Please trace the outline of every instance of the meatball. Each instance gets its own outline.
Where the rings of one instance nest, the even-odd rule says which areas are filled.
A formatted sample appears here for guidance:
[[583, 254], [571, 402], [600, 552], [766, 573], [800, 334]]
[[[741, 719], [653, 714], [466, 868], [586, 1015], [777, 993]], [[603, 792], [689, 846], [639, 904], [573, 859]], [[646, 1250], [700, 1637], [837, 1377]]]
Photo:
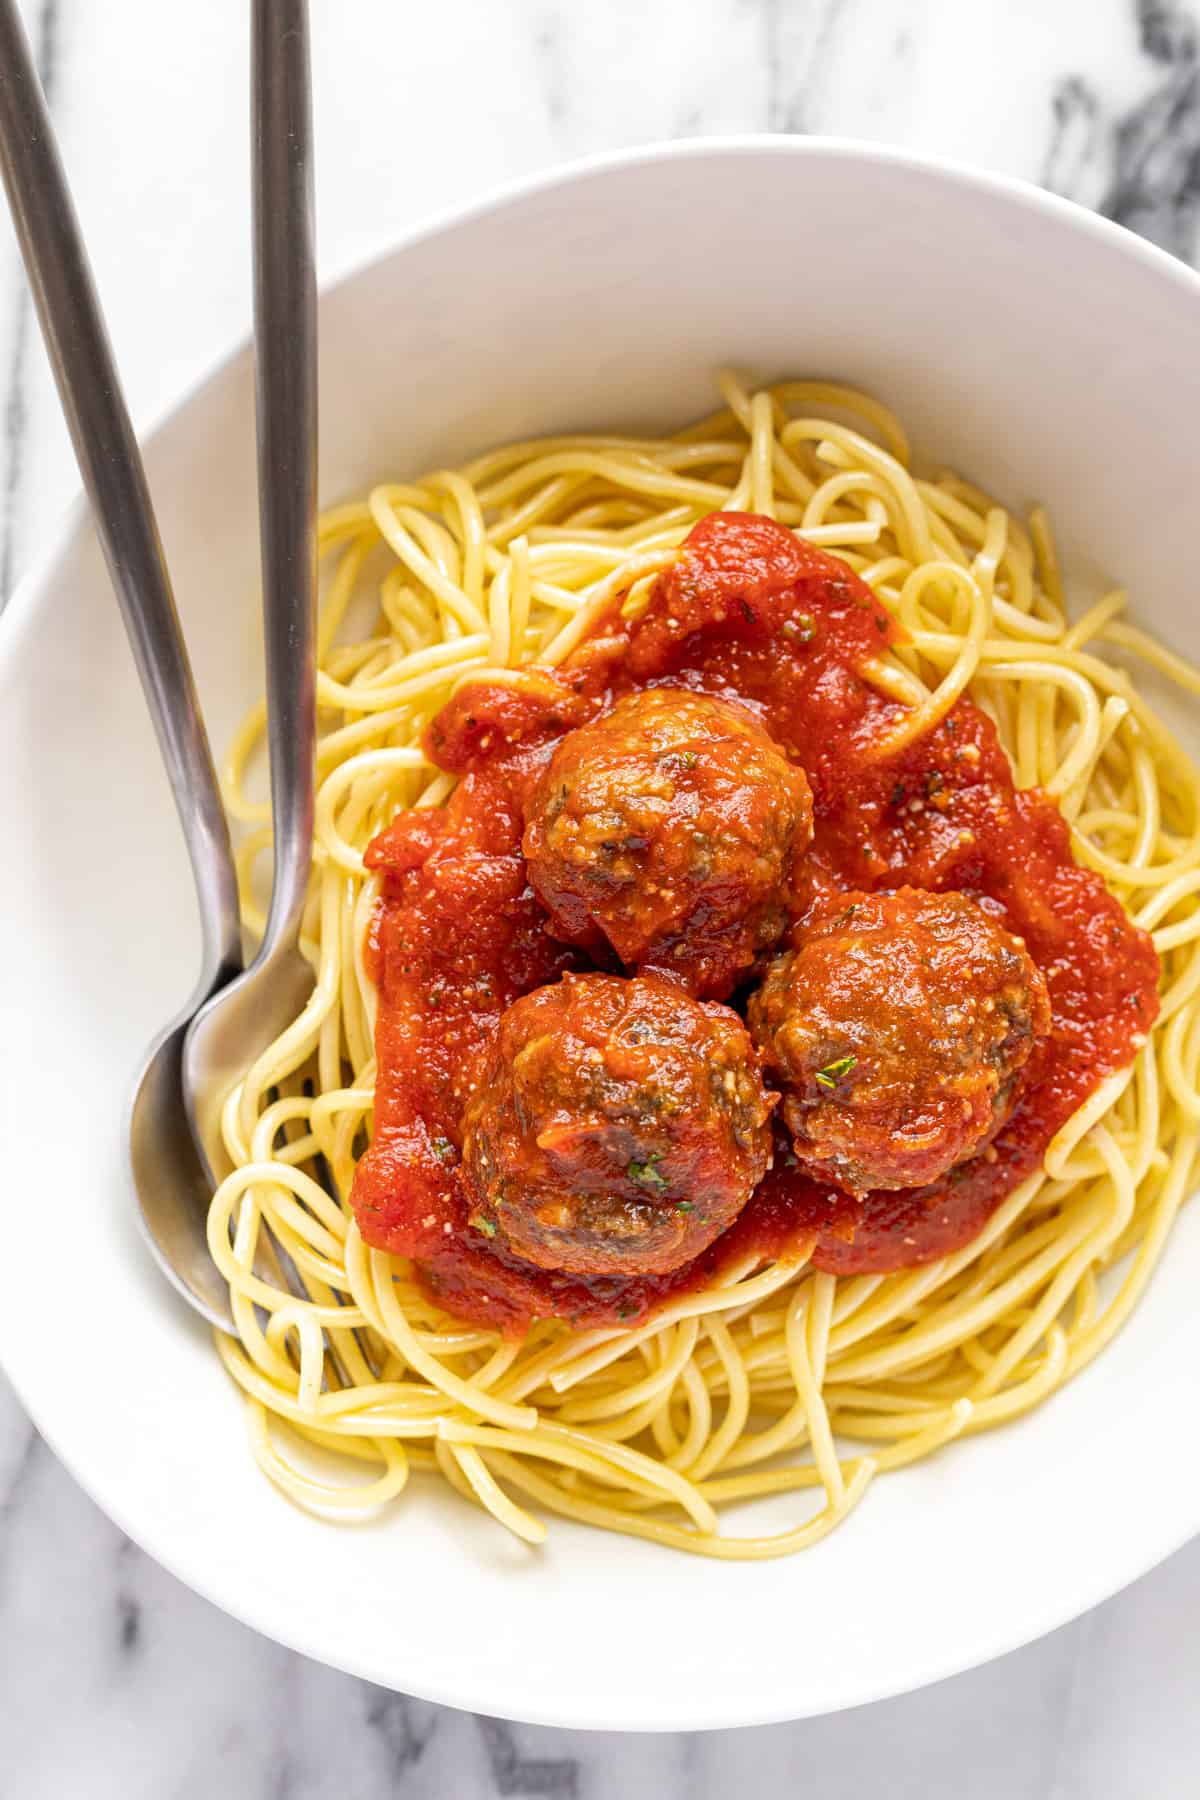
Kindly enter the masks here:
[[748, 1005], [750, 1027], [768, 1070], [783, 1087], [782, 1108], [800, 1163], [809, 1173], [852, 1192], [919, 1187], [935, 1180], [983, 1147], [1012, 1111], [1021, 1070], [1051, 1022], [1046, 986], [1023, 944], [967, 895], [905, 889], [890, 893], [846, 895], [827, 905], [802, 928], [796, 948], [778, 957]]
[[721, 1003], [697, 1001], [665, 978], [587, 974], [567, 976], [516, 1001], [503, 1015], [463, 1118], [463, 1165], [474, 1228], [529, 1264], [584, 1275], [662, 1275], [696, 1256], [738, 1216], [769, 1164], [771, 1099], [763, 1087], [756, 1052], [738, 1016]]
[[654, 688], [626, 696], [605, 716], [564, 736], [530, 797], [523, 845], [532, 884], [553, 918], [557, 936], [591, 948], [606, 938], [623, 963], [671, 970], [696, 994], [724, 996], [760, 952], [777, 942], [790, 915], [800, 858], [812, 836], [812, 798], [805, 775], [739, 705], [677, 689]]

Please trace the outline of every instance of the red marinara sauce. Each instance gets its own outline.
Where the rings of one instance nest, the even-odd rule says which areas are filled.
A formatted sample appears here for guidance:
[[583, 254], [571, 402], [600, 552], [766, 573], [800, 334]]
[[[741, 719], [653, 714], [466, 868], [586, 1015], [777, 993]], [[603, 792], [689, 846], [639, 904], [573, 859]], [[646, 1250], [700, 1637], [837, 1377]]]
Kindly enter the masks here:
[[[1105, 1076], [1129, 1064], [1158, 1012], [1158, 956], [1094, 873], [1076, 865], [1057, 804], [1038, 790], [1017, 791], [993, 725], [971, 702], [961, 699], [935, 729], [895, 752], [884, 743], [905, 713], [863, 677], [870, 660], [902, 635], [871, 590], [845, 564], [763, 517], [717, 512], [695, 527], [639, 620], [626, 624], [615, 610], [560, 671], [541, 671], [522, 688], [467, 683], [431, 724], [427, 746], [437, 765], [462, 777], [445, 809], [402, 813], [368, 848], [366, 862], [384, 878], [370, 945], [379, 994], [375, 1139], [357, 1168], [351, 1201], [366, 1242], [412, 1258], [429, 1292], [451, 1312], [512, 1331], [551, 1314], [587, 1326], [639, 1319], [669, 1295], [704, 1285], [737, 1256], [811, 1253], [816, 1268], [839, 1273], [883, 1272], [932, 1260], [967, 1244], [1014, 1185], [1037, 1167], [1052, 1136]], [[1047, 982], [1053, 1021], [1013, 1113], [987, 1151], [925, 1189], [851, 1196], [802, 1174], [779, 1127], [774, 1165], [735, 1224], [694, 1262], [662, 1278], [568, 1277], [506, 1258], [470, 1228], [460, 1165], [460, 1121], [479, 1058], [506, 1006], [523, 993], [595, 962], [552, 938], [521, 854], [524, 798], [561, 736], [636, 689], [661, 683], [741, 701], [808, 774], [816, 818], [800, 905], [836, 890], [911, 887], [967, 891], [1022, 937]]]

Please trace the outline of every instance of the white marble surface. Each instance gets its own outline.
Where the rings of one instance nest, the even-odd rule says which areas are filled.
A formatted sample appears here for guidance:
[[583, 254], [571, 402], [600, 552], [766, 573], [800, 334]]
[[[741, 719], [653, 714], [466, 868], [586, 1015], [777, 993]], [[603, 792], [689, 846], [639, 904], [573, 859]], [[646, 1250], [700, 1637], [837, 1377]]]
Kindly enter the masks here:
[[[202, 1800], [225, 1793], [249, 1800], [374, 1800], [385, 1795], [724, 1800], [732, 1795], [908, 1800], [1172, 1800], [1200, 1792], [1200, 1541], [1110, 1604], [1027, 1650], [914, 1696], [804, 1725], [700, 1736], [601, 1737], [495, 1724], [384, 1693], [280, 1650], [196, 1599], [121, 1537], [66, 1475], [0, 1382], [0, 1797], [4, 1800]], [[1200, 0], [438, 0], [314, 0], [321, 269], [333, 273], [415, 220], [509, 177], [594, 149], [697, 132], [792, 129], [857, 135], [939, 152], [1042, 181], [1104, 210], [1190, 259], [1200, 248]], [[135, 416], [148, 421], [247, 326], [246, 0], [184, 6], [148, 0], [25, 0]], [[0, 595], [36, 552], [74, 486], [73, 468], [5, 221], [0, 223]]]

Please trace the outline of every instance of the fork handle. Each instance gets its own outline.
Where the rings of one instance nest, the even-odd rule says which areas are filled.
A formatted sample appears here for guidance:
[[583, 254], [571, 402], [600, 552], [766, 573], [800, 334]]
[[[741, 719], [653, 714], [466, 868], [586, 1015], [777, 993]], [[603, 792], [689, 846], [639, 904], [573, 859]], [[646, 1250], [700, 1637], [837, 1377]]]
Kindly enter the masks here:
[[40, 82], [15, 0], [0, 0], [0, 171], [95, 528], [115, 589], [184, 832], [200, 909], [203, 940], [202, 986], [208, 990], [242, 967], [237, 887], [228, 828], [148, 487]]
[[259, 501], [270, 771], [274, 841], [273, 892], [261, 956], [264, 960], [298, 936], [311, 863], [315, 730], [317, 368], [310, 70], [306, 0], [254, 0], [252, 30], [252, 91], [254, 286]]

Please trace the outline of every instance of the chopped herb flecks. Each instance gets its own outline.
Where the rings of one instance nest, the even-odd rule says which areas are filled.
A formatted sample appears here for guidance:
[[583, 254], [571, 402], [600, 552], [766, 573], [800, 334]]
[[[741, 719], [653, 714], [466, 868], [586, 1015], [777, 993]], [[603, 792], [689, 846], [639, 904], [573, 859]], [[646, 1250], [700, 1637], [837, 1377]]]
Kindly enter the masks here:
[[851, 1053], [833, 1061], [816, 1071], [815, 1078], [818, 1084], [830, 1089], [834, 1088], [840, 1078], [848, 1073], [856, 1064], [856, 1057]]
[[439, 1161], [446, 1162], [453, 1160], [455, 1154], [454, 1147], [450, 1140], [443, 1135], [438, 1135], [433, 1138], [431, 1146], [434, 1154]]
[[633, 1160], [627, 1165], [626, 1174], [631, 1181], [660, 1192], [665, 1191], [669, 1185], [667, 1178], [663, 1175], [657, 1166], [663, 1157], [661, 1152], [650, 1153], [644, 1160]]
[[489, 1238], [494, 1238], [497, 1233], [496, 1223], [482, 1215], [473, 1215], [469, 1222], [472, 1228], [480, 1232]]
[[800, 613], [795, 618], [784, 621], [781, 627], [782, 635], [789, 641], [806, 644], [812, 640], [815, 630], [815, 624], [812, 615], [805, 613]]

